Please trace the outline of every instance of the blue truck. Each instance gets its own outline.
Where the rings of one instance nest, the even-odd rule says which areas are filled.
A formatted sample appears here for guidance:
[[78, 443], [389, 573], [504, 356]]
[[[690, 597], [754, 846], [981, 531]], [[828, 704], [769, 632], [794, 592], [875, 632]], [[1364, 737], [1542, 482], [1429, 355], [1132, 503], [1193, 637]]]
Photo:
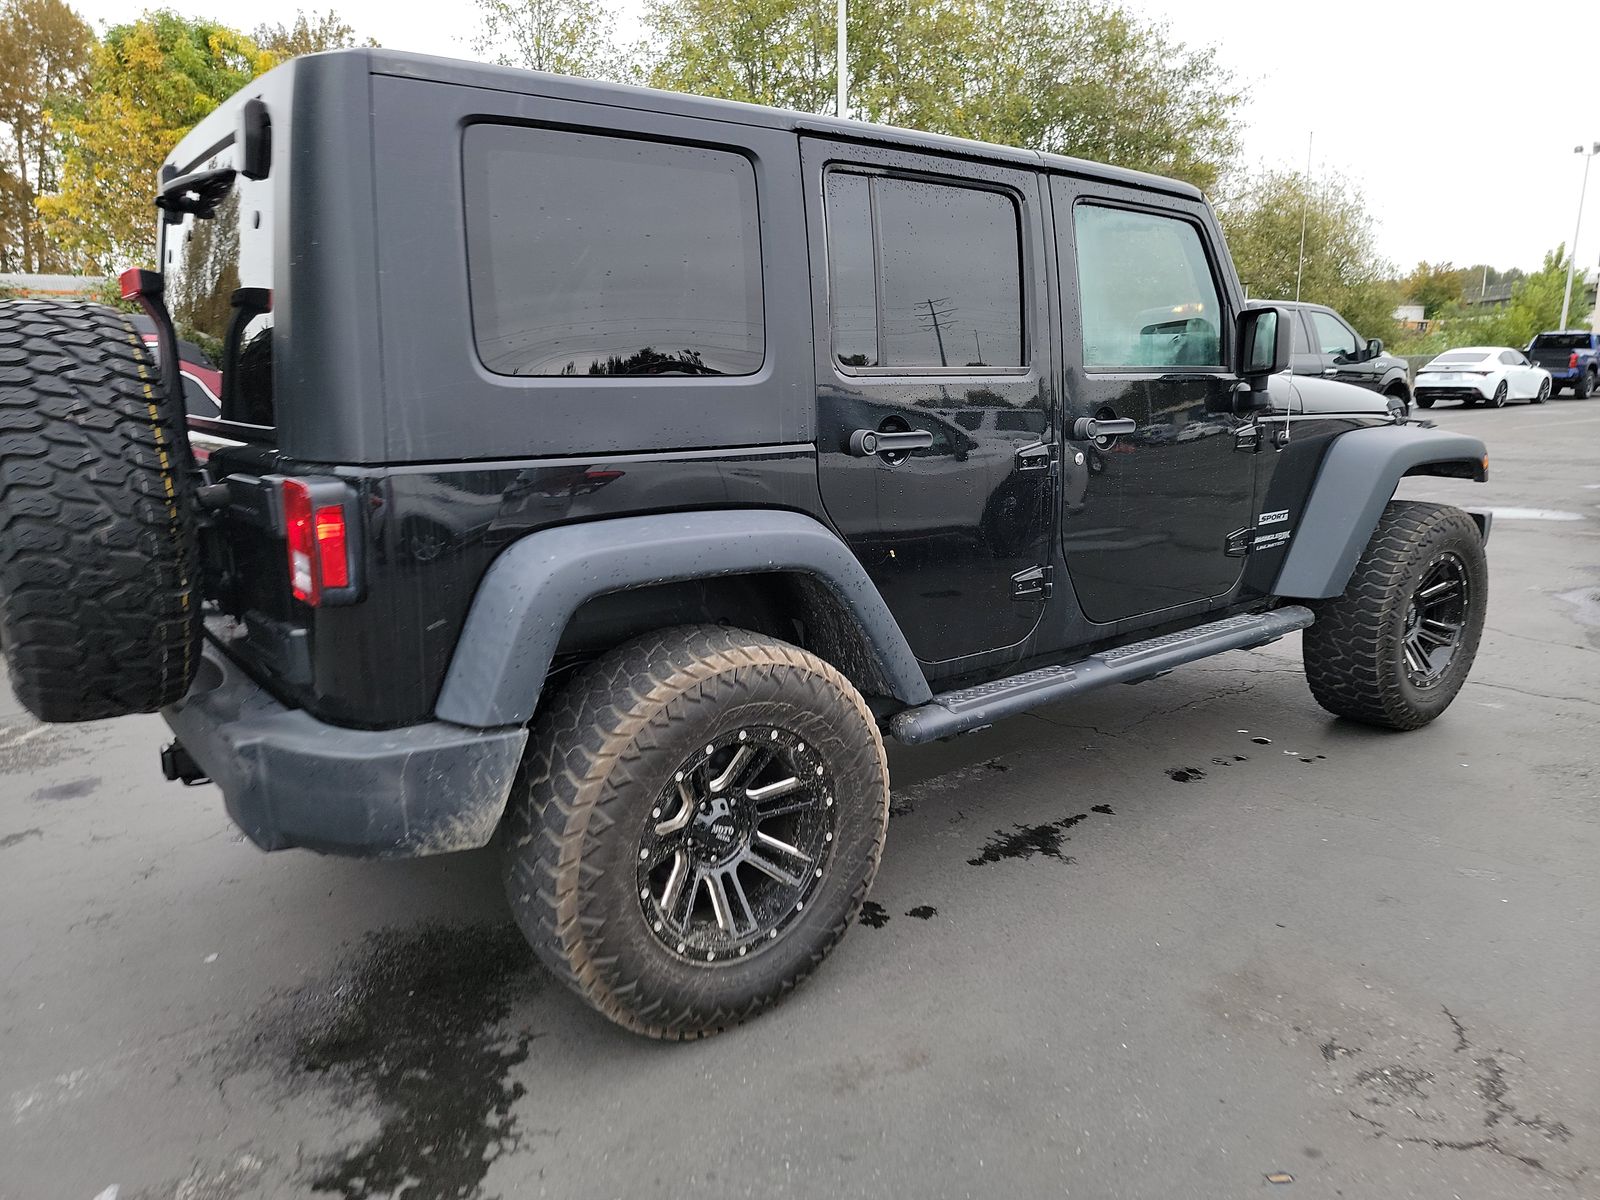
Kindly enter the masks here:
[[1552, 396], [1560, 393], [1561, 389], [1571, 387], [1576, 398], [1584, 398], [1600, 390], [1600, 334], [1587, 331], [1540, 332], [1529, 344], [1526, 352], [1534, 364], [1548, 370], [1552, 379]]

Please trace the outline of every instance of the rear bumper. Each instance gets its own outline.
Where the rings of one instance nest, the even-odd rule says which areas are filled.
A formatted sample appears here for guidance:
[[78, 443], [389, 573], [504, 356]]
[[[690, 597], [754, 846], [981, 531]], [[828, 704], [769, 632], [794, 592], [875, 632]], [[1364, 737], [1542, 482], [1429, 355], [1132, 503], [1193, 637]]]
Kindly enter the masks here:
[[1581, 376], [1586, 368], [1582, 367], [1574, 368], [1550, 368], [1545, 369], [1551, 376], [1554, 383], [1565, 383], [1575, 381]]
[[1413, 393], [1415, 398], [1483, 400], [1492, 398], [1492, 391], [1486, 391], [1479, 386], [1464, 384], [1432, 385], [1420, 384], [1414, 387]]
[[500, 820], [527, 736], [525, 728], [472, 729], [436, 721], [388, 731], [353, 730], [322, 723], [303, 711], [285, 708], [213, 646], [207, 645], [194, 685], [181, 701], [163, 710], [163, 715], [193, 759], [222, 790], [229, 815], [257, 846], [269, 850], [298, 846], [328, 853], [377, 858], [405, 858], [479, 847], [488, 842]]

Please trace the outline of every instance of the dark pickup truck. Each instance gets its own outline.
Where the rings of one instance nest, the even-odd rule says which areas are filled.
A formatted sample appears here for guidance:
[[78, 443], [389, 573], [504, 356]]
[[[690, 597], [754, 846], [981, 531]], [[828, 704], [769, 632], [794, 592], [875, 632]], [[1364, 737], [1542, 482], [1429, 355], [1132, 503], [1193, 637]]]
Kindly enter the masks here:
[[1552, 395], [1559, 394], [1562, 388], [1571, 387], [1576, 398], [1585, 398], [1600, 389], [1600, 334], [1585, 331], [1541, 332], [1529, 344], [1526, 352], [1534, 364], [1548, 371], [1552, 379]]

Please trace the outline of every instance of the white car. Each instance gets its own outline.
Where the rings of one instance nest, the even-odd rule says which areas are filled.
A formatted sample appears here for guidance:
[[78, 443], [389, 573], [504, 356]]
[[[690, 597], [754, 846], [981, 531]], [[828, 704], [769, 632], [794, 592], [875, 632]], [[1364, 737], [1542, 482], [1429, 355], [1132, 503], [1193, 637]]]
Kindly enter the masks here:
[[1421, 408], [1431, 408], [1437, 400], [1460, 399], [1466, 407], [1481, 402], [1500, 408], [1509, 400], [1525, 400], [1542, 404], [1552, 393], [1552, 378], [1548, 371], [1531, 363], [1523, 352], [1505, 347], [1464, 347], [1441, 354], [1418, 371], [1413, 386], [1415, 402]]

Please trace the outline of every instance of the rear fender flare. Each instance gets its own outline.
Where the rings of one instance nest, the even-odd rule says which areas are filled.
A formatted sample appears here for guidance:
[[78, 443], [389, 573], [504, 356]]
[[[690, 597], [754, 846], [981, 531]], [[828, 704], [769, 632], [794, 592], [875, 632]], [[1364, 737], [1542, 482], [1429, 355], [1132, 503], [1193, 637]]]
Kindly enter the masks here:
[[1340, 595], [1401, 478], [1416, 473], [1487, 479], [1487, 453], [1482, 440], [1436, 429], [1407, 425], [1370, 427], [1345, 433], [1336, 438], [1325, 454], [1273, 590], [1280, 598], [1323, 599]]
[[[591, 598], [632, 588], [683, 580], [784, 572], [808, 575], [826, 588], [860, 629], [871, 660], [865, 666], [886, 694], [905, 704], [921, 704], [932, 696], [927, 681], [900, 628], [859, 561], [835, 534], [809, 516], [781, 510], [722, 510], [616, 518], [539, 530], [515, 542], [491, 564], [476, 592], [435, 709], [438, 719], [480, 728], [526, 724], [536, 708], [553, 655], [573, 614]], [[663, 614], [662, 625], [673, 625], [671, 614]]]

